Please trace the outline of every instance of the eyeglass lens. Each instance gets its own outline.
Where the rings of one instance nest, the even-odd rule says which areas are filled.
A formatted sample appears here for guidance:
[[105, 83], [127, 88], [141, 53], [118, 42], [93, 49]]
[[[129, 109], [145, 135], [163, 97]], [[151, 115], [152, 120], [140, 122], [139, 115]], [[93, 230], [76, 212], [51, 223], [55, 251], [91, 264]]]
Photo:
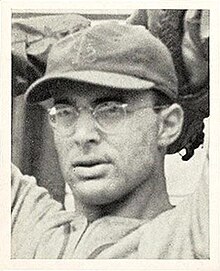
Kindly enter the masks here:
[[[125, 110], [122, 104], [118, 104], [113, 102], [107, 102], [97, 106], [92, 114], [94, 119], [98, 125], [101, 130], [108, 132], [114, 132], [122, 125], [124, 118], [126, 114]], [[52, 127], [60, 133], [67, 134], [72, 133], [75, 128], [75, 125], [78, 119], [79, 112], [77, 112], [75, 108], [70, 106], [64, 106], [54, 106], [49, 112], [49, 121]]]

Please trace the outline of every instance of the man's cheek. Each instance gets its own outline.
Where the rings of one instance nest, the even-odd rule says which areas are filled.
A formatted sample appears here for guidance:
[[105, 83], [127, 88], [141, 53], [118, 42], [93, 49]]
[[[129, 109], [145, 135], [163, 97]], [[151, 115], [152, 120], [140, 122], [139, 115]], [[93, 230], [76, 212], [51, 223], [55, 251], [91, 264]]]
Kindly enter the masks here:
[[69, 140], [63, 136], [63, 137], [60, 135], [55, 133], [54, 136], [54, 141], [57, 152], [59, 156], [65, 156], [68, 151], [69, 150], [71, 149], [70, 142], [70, 140]]
[[65, 171], [68, 163], [69, 161], [69, 154], [71, 149], [67, 141], [59, 137], [55, 137], [55, 141], [54, 139], [56, 150], [57, 152], [60, 165], [62, 171]]

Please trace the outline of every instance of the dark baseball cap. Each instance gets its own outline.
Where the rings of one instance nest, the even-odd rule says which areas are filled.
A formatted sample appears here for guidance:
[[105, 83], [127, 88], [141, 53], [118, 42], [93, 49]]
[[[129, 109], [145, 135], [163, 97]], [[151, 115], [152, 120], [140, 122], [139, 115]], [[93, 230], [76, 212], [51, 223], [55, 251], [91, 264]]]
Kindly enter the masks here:
[[78, 82], [110, 87], [118, 89], [143, 90], [153, 88], [159, 90], [172, 99], [176, 99], [178, 95], [178, 83], [172, 58], [168, 49], [160, 40], [155, 37], [143, 26], [137, 26], [119, 23], [115, 21], [102, 23], [67, 36], [53, 45], [48, 56], [47, 65], [45, 75], [33, 83], [28, 89], [25, 95], [27, 103], [36, 103], [50, 98], [52, 89], [56, 86], [58, 80], [69, 80], [73, 82]]

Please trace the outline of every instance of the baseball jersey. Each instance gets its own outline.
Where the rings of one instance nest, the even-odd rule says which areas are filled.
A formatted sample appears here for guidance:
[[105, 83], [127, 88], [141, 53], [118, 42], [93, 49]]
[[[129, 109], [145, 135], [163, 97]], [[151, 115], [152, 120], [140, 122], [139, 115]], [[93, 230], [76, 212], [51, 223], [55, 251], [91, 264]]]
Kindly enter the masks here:
[[25, 176], [13, 164], [12, 169], [12, 221], [11, 244], [11, 258], [16, 259], [123, 259], [127, 258], [140, 259], [209, 259], [208, 217], [208, 190], [205, 182], [201, 182], [197, 190], [194, 194], [174, 208], [159, 215], [151, 221], [113, 216], [105, 216], [89, 223], [85, 217], [74, 212], [66, 211], [61, 204], [55, 201], [49, 194], [45, 188], [37, 186], [35, 177]]

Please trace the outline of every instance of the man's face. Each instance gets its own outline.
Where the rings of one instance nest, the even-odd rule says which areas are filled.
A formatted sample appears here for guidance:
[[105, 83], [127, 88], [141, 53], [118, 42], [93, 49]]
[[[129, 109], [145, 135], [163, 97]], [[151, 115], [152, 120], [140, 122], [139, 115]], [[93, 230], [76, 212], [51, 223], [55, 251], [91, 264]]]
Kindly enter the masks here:
[[[153, 102], [153, 94], [149, 91], [119, 91], [112, 89], [101, 87], [93, 87], [86, 85], [82, 87], [73, 87], [66, 89], [64, 84], [62, 89], [54, 95], [55, 105], [63, 107], [71, 105], [79, 109], [79, 115], [73, 132], [67, 135], [54, 130], [55, 145], [57, 150], [61, 168], [64, 178], [71, 188], [75, 198], [84, 203], [94, 205], [107, 204], [121, 199], [128, 194], [132, 193], [135, 189], [143, 183], [153, 179], [158, 165], [158, 148], [157, 144], [158, 122], [158, 115], [152, 110]], [[97, 126], [91, 113], [87, 108], [94, 108], [99, 105], [109, 101], [119, 103], [126, 103], [132, 112], [128, 113], [123, 122], [114, 133], [102, 131], [99, 126]], [[148, 108], [135, 110], [145, 105]]]

